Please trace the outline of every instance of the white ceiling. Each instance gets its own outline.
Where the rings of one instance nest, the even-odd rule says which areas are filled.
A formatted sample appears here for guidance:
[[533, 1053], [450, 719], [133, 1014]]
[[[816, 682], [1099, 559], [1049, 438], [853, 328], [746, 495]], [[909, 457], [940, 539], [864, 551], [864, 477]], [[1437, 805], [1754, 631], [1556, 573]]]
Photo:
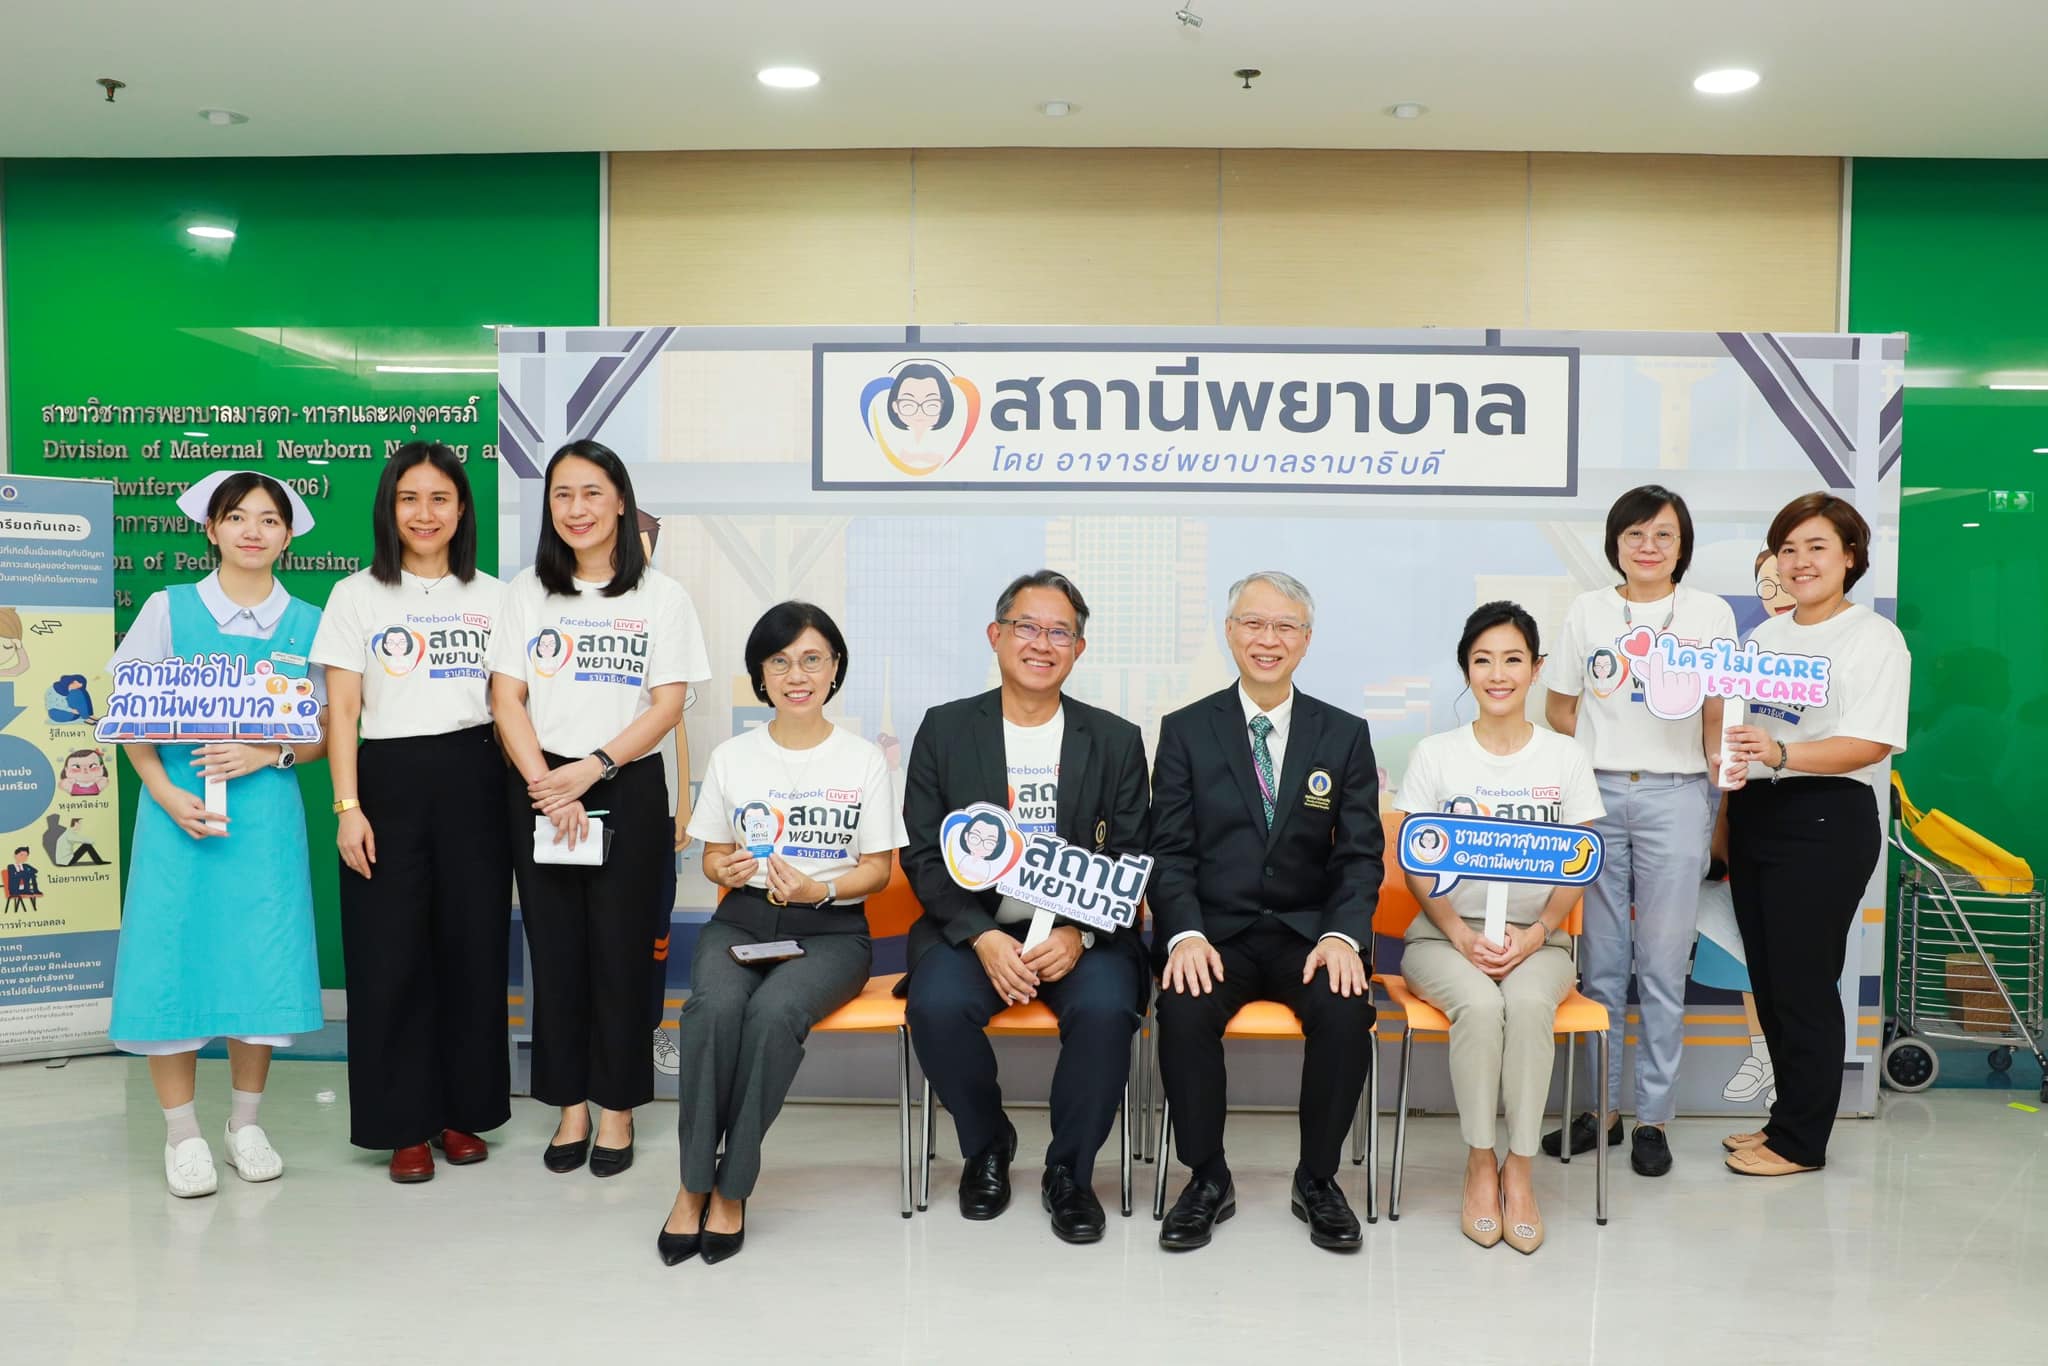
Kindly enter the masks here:
[[[2048, 157], [2048, 3], [2038, 0], [1192, 0], [1206, 26], [1187, 31], [1173, 18], [1177, 0], [737, 0], [0, 0], [0, 156], [176, 156], [884, 146], [1267, 146]], [[1746, 96], [1712, 99], [1690, 89], [1698, 71], [1732, 64], [1759, 69], [1764, 82]], [[752, 78], [761, 65], [812, 65], [825, 81], [809, 92], [768, 91]], [[250, 115], [243, 127], [211, 128], [196, 113], [212, 105]], [[1426, 118], [1402, 123], [1382, 112], [1401, 100], [1429, 106]], [[92, 81], [104, 75], [129, 82], [111, 107]], [[1055, 121], [1037, 111], [1050, 98], [1073, 102], [1076, 113]], [[1267, 73], [1247, 92], [1229, 74], [1244, 65]]]

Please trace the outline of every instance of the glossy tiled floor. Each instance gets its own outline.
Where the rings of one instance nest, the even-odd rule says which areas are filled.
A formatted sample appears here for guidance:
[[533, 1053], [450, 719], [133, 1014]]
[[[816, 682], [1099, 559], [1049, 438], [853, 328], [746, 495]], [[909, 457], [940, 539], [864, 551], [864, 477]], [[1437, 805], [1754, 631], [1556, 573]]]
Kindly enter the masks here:
[[[952, 1210], [953, 1146], [943, 1134], [930, 1214], [898, 1218], [891, 1109], [792, 1106], [774, 1132], [743, 1255], [723, 1266], [661, 1267], [651, 1244], [673, 1193], [673, 1106], [643, 1111], [640, 1166], [612, 1181], [546, 1174], [537, 1159], [552, 1120], [523, 1101], [487, 1163], [403, 1189], [385, 1181], [378, 1158], [347, 1148], [344, 1071], [335, 1063], [279, 1063], [263, 1118], [290, 1166], [281, 1182], [248, 1187], [226, 1171], [217, 1197], [181, 1203], [162, 1189], [160, 1120], [140, 1064], [96, 1057], [57, 1069], [0, 1066], [0, 1362], [71, 1362], [1127, 1362], [1285, 1363], [1310, 1359], [1430, 1363], [1953, 1362], [2031, 1359], [2048, 1322], [2048, 1113], [2009, 1109], [2010, 1094], [1959, 1092], [1889, 1099], [1884, 1120], [1845, 1125], [1826, 1174], [1770, 1183], [1724, 1173], [1713, 1122], [1674, 1125], [1675, 1173], [1649, 1183], [1616, 1163], [1611, 1225], [1592, 1224], [1593, 1165], [1538, 1163], [1550, 1242], [1534, 1259], [1468, 1245], [1453, 1226], [1460, 1155], [1453, 1124], [1436, 1118], [1414, 1124], [1404, 1220], [1368, 1228], [1365, 1250], [1348, 1258], [1315, 1251], [1285, 1207], [1293, 1123], [1288, 1115], [1234, 1115], [1230, 1132], [1242, 1210], [1205, 1252], [1161, 1254], [1145, 1203], [1152, 1168], [1140, 1166], [1138, 1214], [1116, 1219], [1112, 1161], [1097, 1181], [1112, 1210], [1109, 1238], [1090, 1249], [1056, 1243], [1029, 1194], [993, 1225], [967, 1225]], [[225, 1064], [202, 1065], [202, 1116], [211, 1139], [225, 1116]], [[1027, 1150], [1044, 1139], [1043, 1112], [1020, 1112]], [[1362, 1209], [1359, 1169], [1347, 1168], [1346, 1184]]]

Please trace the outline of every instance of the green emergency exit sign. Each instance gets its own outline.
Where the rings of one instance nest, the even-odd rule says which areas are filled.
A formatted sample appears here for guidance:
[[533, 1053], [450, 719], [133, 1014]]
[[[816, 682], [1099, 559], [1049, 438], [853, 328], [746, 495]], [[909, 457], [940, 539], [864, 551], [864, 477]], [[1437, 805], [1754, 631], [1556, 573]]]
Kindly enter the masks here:
[[2036, 495], [2033, 490], [1990, 490], [1989, 495], [1990, 511], [2004, 513], [2030, 513], [2035, 509]]

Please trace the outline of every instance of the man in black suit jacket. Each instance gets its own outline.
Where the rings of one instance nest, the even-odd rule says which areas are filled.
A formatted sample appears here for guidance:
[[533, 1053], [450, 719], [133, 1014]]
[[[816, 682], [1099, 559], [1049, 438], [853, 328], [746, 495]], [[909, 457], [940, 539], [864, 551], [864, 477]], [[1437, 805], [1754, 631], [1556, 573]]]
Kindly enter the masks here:
[[1003, 680], [998, 690], [933, 707], [918, 728], [904, 781], [905, 846], [901, 863], [924, 912], [909, 930], [908, 1020], [923, 1071], [954, 1118], [965, 1163], [958, 1198], [964, 1218], [994, 1219], [1007, 1207], [1017, 1135], [1003, 1111], [995, 1057], [983, 1028], [1009, 1005], [1040, 999], [1059, 1017], [1061, 1048], [1050, 1095], [1052, 1134], [1040, 1190], [1055, 1233], [1068, 1242], [1095, 1242], [1104, 1235], [1104, 1212], [1091, 1187], [1094, 1160], [1114, 1121], [1127, 1079], [1130, 1041], [1141, 1015], [1149, 973], [1137, 927], [1111, 934], [1064, 922], [1027, 950], [1033, 908], [993, 892], [970, 892], [952, 880], [938, 836], [945, 816], [978, 801], [1008, 808], [1023, 830], [1047, 830], [1072, 844], [1113, 855], [1143, 853], [1148, 806], [1146, 763], [1141, 734], [1130, 722], [1062, 695], [1061, 687], [1085, 648], [1086, 602], [1066, 577], [1043, 569], [1015, 580], [1001, 596], [987, 634]]
[[1234, 1190], [1223, 1150], [1226, 1082], [1222, 1037], [1228, 1021], [1251, 999], [1280, 1000], [1300, 1018], [1306, 1038], [1300, 1097], [1300, 1153], [1290, 1203], [1318, 1246], [1345, 1251], [1361, 1245], [1361, 1230], [1334, 1178], [1371, 1061], [1370, 944], [1384, 851], [1376, 766], [1365, 721], [1294, 690], [1291, 680], [1313, 633], [1313, 605], [1307, 589], [1285, 574], [1265, 571], [1234, 584], [1225, 628], [1241, 675], [1236, 685], [1164, 717], [1159, 735], [1150, 850], [1157, 862], [1150, 890], [1155, 955], [1162, 965], [1160, 1066], [1181, 1159], [1194, 1175], [1161, 1228], [1161, 1246], [1180, 1251], [1208, 1244], [1214, 1224], [1235, 1212]]

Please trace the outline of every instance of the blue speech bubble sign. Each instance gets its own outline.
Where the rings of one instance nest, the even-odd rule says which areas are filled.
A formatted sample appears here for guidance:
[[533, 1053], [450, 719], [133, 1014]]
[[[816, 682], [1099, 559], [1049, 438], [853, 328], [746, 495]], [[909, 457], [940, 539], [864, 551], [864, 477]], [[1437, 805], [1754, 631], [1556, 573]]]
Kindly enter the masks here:
[[1432, 813], [1414, 813], [1405, 819], [1398, 840], [1399, 864], [1407, 872], [1436, 879], [1431, 895], [1440, 896], [1464, 879], [1583, 887], [1597, 879], [1604, 857], [1604, 843], [1597, 832], [1581, 826]]

